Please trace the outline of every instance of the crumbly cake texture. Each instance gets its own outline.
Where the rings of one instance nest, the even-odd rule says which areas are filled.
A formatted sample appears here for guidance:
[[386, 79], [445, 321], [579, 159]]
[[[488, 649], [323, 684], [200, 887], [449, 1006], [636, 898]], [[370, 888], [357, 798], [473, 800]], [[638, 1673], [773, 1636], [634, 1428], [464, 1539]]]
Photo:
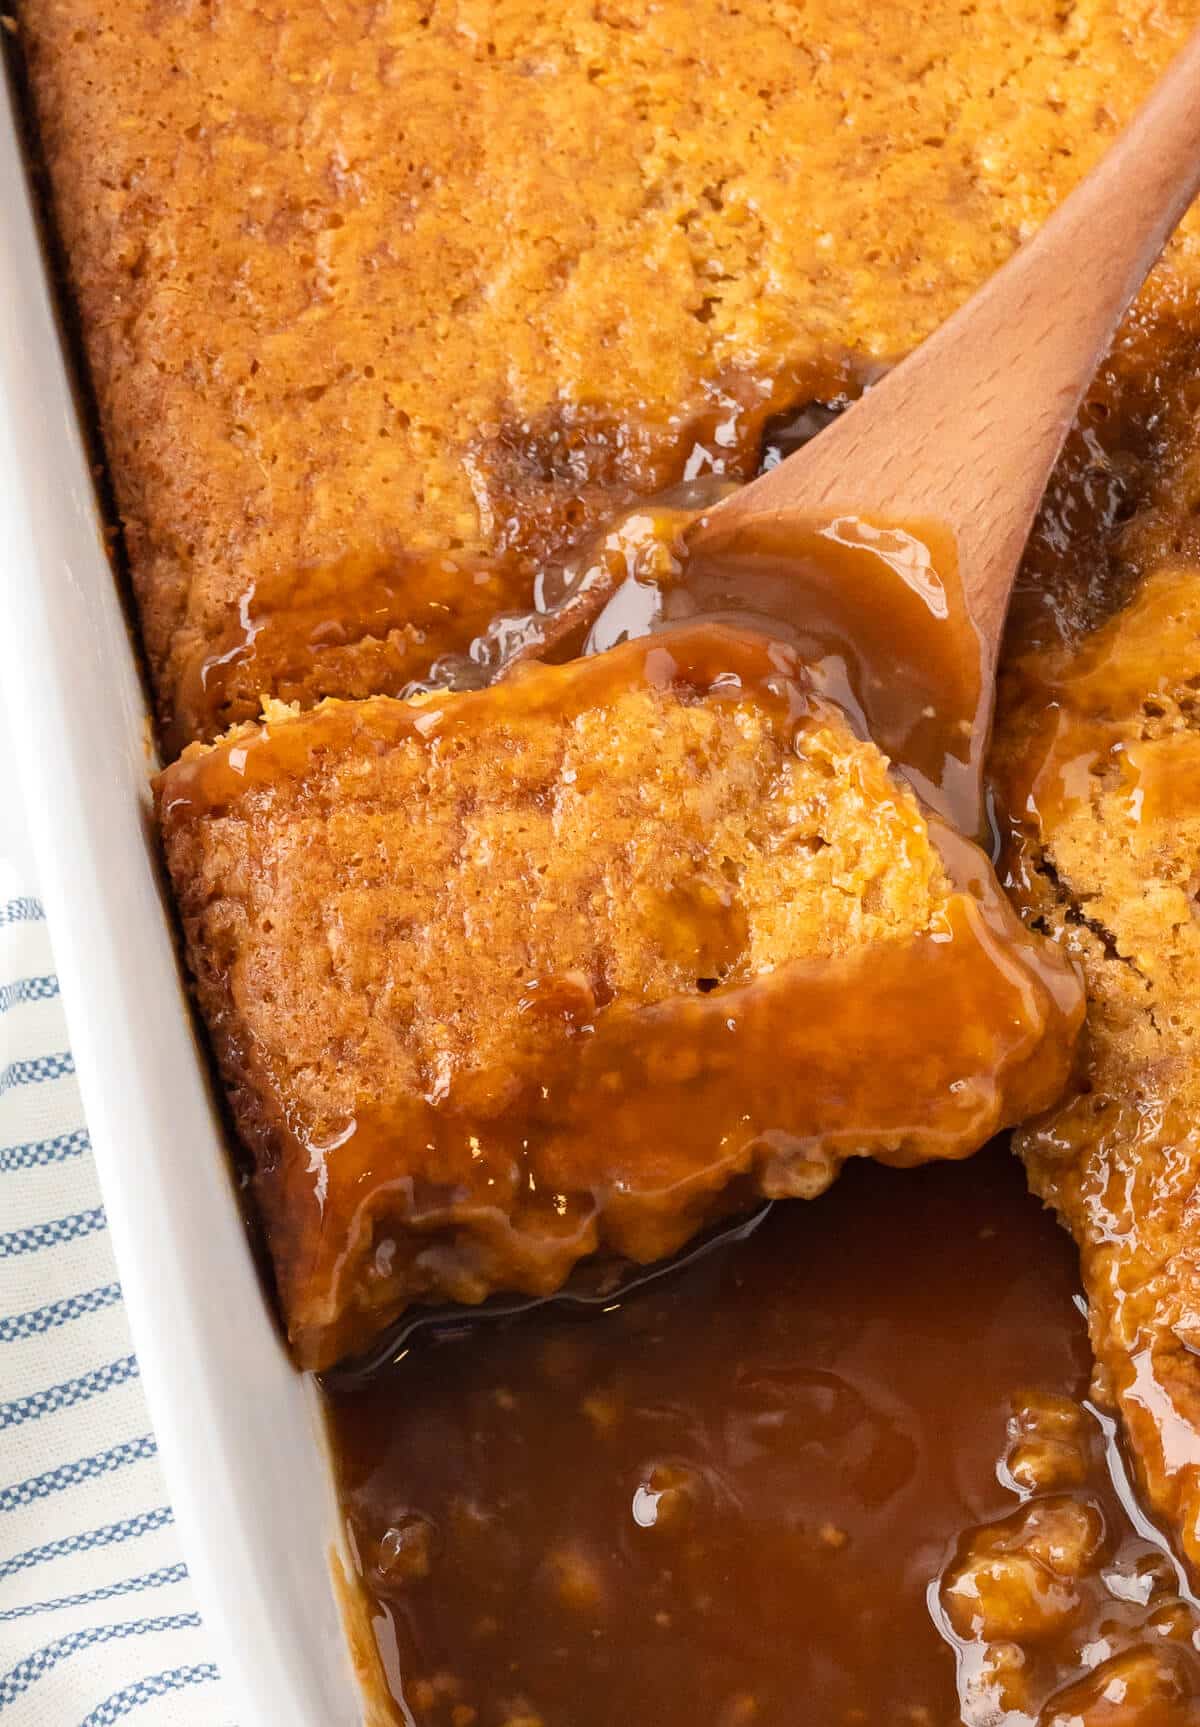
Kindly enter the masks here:
[[1077, 648], [1023, 658], [1009, 672], [1010, 721], [1003, 751], [1007, 795], [1019, 827], [1012, 872], [1029, 919], [1076, 954], [1087, 970], [1090, 997], [1080, 1084], [1061, 1108], [1017, 1136], [1035, 1190], [1056, 1207], [1081, 1244], [1100, 1394], [1120, 1408], [1153, 1508], [1171, 1521], [1192, 1564], [1200, 1562], [1200, 864], [1200, 569], [1176, 564], [1154, 572], [1129, 605]]
[[[647, 1261], [671, 1252], [710, 1217], [758, 1190], [807, 1196], [825, 1188], [846, 1156], [872, 1153], [897, 1163], [968, 1154], [1001, 1125], [1057, 1096], [1082, 1002], [1066, 964], [1024, 933], [997, 890], [952, 880], [912, 795], [831, 708], [806, 714], [755, 685], [781, 650], [708, 627], [558, 667], [531, 667], [491, 690], [404, 703], [387, 697], [274, 714], [211, 749], [194, 745], [158, 782], [163, 831], [197, 990], [256, 1174], [290, 1337], [302, 1363], [321, 1366], [358, 1347], [412, 1298], [477, 1300], [497, 1288], [545, 1292], [598, 1247]], [[880, 1078], [885, 1049], [900, 1047], [902, 1076], [890, 1087]]]
[[[692, 703], [636, 685], [558, 722], [533, 705], [543, 677], [525, 675], [497, 710], [496, 730], [425, 748], [419, 736], [389, 740], [387, 702], [321, 707], [307, 724], [283, 711], [267, 722], [304, 742], [304, 766], [201, 823], [172, 808], [174, 778], [165, 777], [167, 849], [187, 917], [200, 907], [199, 950], [212, 974], [232, 961], [242, 1000], [288, 1016], [279, 1040], [306, 1092], [305, 1106], [333, 1119], [355, 1113], [360, 1060], [398, 1088], [425, 1096], [463, 1072], [489, 1074], [537, 1060], [544, 1015], [512, 1012], [536, 979], [569, 979], [585, 1018], [617, 997], [654, 1003], [682, 991], [738, 982], [802, 954], [832, 954], [927, 927], [953, 891], [910, 795], [892, 785], [883, 757], [833, 721], [806, 734], [795, 756], [770, 715], [745, 704]], [[316, 1054], [331, 1034], [327, 995], [332, 981], [347, 1019], [335, 1036], [355, 1060], [344, 1064]], [[242, 933], [264, 923], [273, 940], [247, 951]], [[417, 703], [418, 716], [440, 714], [444, 701]]]
[[709, 464], [742, 473], [754, 464], [765, 413], [837, 391], [915, 346], [1009, 254], [1099, 155], [1196, 18], [1195, 0], [1022, 0], [1017, 6], [925, 0], [920, 11], [848, 0], [760, 1], [563, 0], [549, 9], [518, 0], [183, 0], [41, 0], [21, 7], [22, 35], [164, 722], [176, 742], [255, 715], [262, 692], [288, 699], [395, 691], [445, 650], [462, 648], [498, 610], [528, 602], [532, 560], [554, 556], [626, 502]]

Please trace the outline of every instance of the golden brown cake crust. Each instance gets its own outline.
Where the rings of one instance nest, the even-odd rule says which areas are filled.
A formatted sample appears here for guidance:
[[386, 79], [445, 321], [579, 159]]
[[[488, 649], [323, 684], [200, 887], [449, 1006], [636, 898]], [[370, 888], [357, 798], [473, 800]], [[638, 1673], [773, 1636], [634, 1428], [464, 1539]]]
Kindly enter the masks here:
[[368, 1340], [412, 1298], [477, 1300], [496, 1289], [546, 1293], [598, 1246], [645, 1261], [666, 1255], [748, 1190], [808, 1196], [825, 1188], [846, 1156], [873, 1154], [896, 1164], [969, 1153], [999, 1128], [1058, 1095], [1083, 1002], [1068, 965], [1021, 930], [977, 852], [944, 833], [936, 846], [911, 794], [829, 706], [806, 695], [796, 658], [765, 638], [707, 626], [668, 633], [562, 667], [531, 667], [487, 691], [400, 703], [388, 697], [276, 716], [207, 750], [195, 746], [158, 781], [163, 830], [197, 988], [258, 1178], [289, 1334], [304, 1365], [324, 1365]]
[[1193, 0], [1166, 0], [1149, 16], [1141, 0], [1025, 0], [1015, 9], [927, 0], [917, 29], [907, 8], [822, 0], [821, 4], [564, 0], [548, 9], [519, 0], [210, 0], [38, 0], [21, 8], [24, 41], [164, 720], [178, 741], [254, 714], [262, 691], [288, 699], [394, 691], [444, 650], [462, 648], [497, 609], [527, 602], [531, 559], [555, 555], [630, 498], [673, 482], [687, 466], [752, 466], [765, 412], [848, 387], [852, 372], [908, 351], [1004, 259], [1099, 154], [1196, 16]]

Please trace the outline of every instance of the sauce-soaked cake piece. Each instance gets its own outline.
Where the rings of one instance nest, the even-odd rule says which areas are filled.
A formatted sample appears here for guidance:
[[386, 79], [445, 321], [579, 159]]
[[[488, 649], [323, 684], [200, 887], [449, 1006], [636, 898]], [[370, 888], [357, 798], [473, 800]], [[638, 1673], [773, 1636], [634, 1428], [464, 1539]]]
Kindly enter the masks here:
[[1080, 1087], [1049, 1119], [1017, 1136], [1034, 1186], [1067, 1220], [1081, 1244], [1101, 1393], [1120, 1407], [1152, 1507], [1170, 1519], [1192, 1564], [1200, 1558], [1200, 913], [1200, 568], [1182, 565], [1160, 569], [1142, 585], [1132, 603], [1075, 649], [1050, 650], [1019, 661], [1010, 672], [1010, 713], [1002, 755], [1004, 791], [1012, 822], [1011, 884], [1034, 927], [1054, 936], [1083, 961], [1089, 981], [1089, 1007]]
[[198, 993], [255, 1172], [284, 1311], [297, 1359], [319, 1367], [363, 1346], [412, 1299], [479, 1300], [496, 1289], [546, 1293], [597, 1248], [643, 1262], [670, 1254], [699, 1227], [757, 1192], [808, 1197], [825, 1189], [846, 1157], [869, 1154], [898, 1165], [969, 1154], [997, 1130], [1052, 1102], [1062, 1088], [1083, 1002], [1071, 966], [1011, 914], [981, 853], [925, 820], [878, 750], [855, 737], [838, 710], [811, 692], [794, 652], [765, 638], [708, 625], [663, 634], [561, 667], [531, 666], [485, 692], [324, 704], [305, 716], [282, 711], [208, 749], [196, 745], [158, 780], [160, 816]]
[[744, 475], [755, 465], [764, 417], [788, 405], [849, 390], [927, 335], [1014, 250], [1099, 156], [1196, 19], [1196, 0], [1088, 0], [870, 5], [854, 0], [687, 0], [382, 0], [194, 0], [31, 0], [19, 9], [40, 128], [132, 565], [162, 718], [174, 743], [256, 715], [262, 692], [289, 700], [393, 692], [529, 597], [535, 560], [554, 559], [629, 501], [707, 469]]
[[1200, 1556], [1200, 1376], [1192, 1349], [1200, 1239], [1193, 1189], [1200, 1171], [1195, 1002], [1200, 985], [1194, 893], [1200, 874], [1200, 781], [1193, 763], [1200, 652], [1200, 314], [1194, 289], [1181, 277], [1129, 321], [1089, 395], [1043, 511], [1014, 607], [993, 760], [1009, 809], [1009, 886], [1033, 926], [1056, 934], [1083, 964], [1090, 995], [1081, 1088], [1041, 1129], [1017, 1136], [1036, 1190], [1054, 1204], [1081, 1244], [1098, 1360], [1096, 1393], [1119, 1410], [1148, 1495], [1194, 1563]]

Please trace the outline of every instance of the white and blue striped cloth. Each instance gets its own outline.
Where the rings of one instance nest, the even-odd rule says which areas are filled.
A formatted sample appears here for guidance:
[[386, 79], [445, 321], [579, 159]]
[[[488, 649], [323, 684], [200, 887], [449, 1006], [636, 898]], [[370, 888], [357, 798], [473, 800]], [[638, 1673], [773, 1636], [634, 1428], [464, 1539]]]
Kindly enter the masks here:
[[233, 1727], [183, 1561], [129, 1333], [69, 1049], [45, 919], [24, 870], [0, 855], [0, 1718], [14, 1727], [105, 1727], [127, 1719], [137, 1727]]

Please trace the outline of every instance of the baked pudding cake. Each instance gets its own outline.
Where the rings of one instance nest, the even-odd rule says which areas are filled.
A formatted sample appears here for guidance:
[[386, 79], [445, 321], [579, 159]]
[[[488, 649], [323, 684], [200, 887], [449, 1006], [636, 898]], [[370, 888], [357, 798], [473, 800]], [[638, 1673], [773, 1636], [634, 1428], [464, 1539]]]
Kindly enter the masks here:
[[[1200, 17], [1196, 0], [882, 4], [641, 0], [417, 1], [44, 0], [21, 7], [20, 38], [121, 521], [168, 764], [158, 793], [195, 986], [260, 1183], [282, 1301], [302, 1361], [328, 1363], [416, 1295], [475, 1297], [511, 1280], [552, 1128], [571, 1142], [549, 1177], [555, 1271], [526, 1255], [517, 1287], [546, 1289], [596, 1247], [655, 1255], [746, 1197], [771, 1126], [805, 1143], [800, 1191], [822, 1187], [834, 1163], [815, 1117], [753, 1121], [728, 1158], [727, 1085], [705, 1097], [663, 1233], [622, 1232], [629, 1184], [621, 1131], [586, 1133], [585, 1112], [556, 1091], [533, 1161], [505, 1147], [453, 1182], [500, 1181], [465, 1229], [437, 1209], [439, 1058], [453, 1050], [462, 1129], [534, 1119], [508, 1095], [588, 1026], [643, 1012], [698, 1029], [729, 993], [857, 965], [869, 977], [969, 899], [928, 816], [876, 749], [827, 714], [785, 734], [775, 692], [749, 673], [733, 700], [714, 675], [648, 679], [645, 645], [535, 669], [486, 688], [495, 641], [574, 583], [597, 533], [682, 482], [739, 482], [817, 427], [939, 324], [1029, 235], [1098, 157]], [[1046, 966], [1081, 967], [1088, 1012], [1070, 1084], [1021, 1049], [988, 1107], [934, 1153], [955, 1156], [1010, 1123], [1031, 1184], [1080, 1243], [1099, 1411], [1118, 1413], [1142, 1498], [1190, 1564], [1200, 1555], [1197, 998], [1200, 790], [1195, 742], [1200, 666], [1200, 222], [1190, 217], [1149, 282], [1082, 409], [1035, 529], [1010, 627], [991, 770], [1003, 881], [1026, 932], [985, 882], [982, 902], [1043, 992]], [[1046, 1642], [1084, 1620], [1064, 1576], [1108, 1577], [1113, 1541], [1074, 1511], [1096, 1469], [1076, 1396], [1028, 1417], [1040, 1464], [1014, 1492], [1057, 1495], [1055, 1517], [988, 1525], [942, 1566], [938, 1628], [959, 1656], [958, 1717], [971, 1723], [1194, 1721], [1191, 1607], [1130, 1583], [1091, 1641]], [[339, 1182], [356, 1182], [364, 1073], [387, 1120], [389, 1196], [339, 1237]], [[665, 1053], [622, 1092], [667, 1159], [686, 1115]], [[417, 1718], [491, 1727], [480, 1703], [433, 1674]], [[773, 1028], [735, 1080], [738, 1099], [775, 1086], [793, 1048]], [[855, 1147], [914, 1162], [933, 1148], [884, 1112]], [[451, 766], [431, 713], [484, 715], [467, 758]], [[782, 1718], [734, 1691], [722, 1724]], [[590, 1573], [567, 1555], [552, 1575], [586, 1602]], [[1026, 1022], [1035, 1045], [1056, 1010], [1048, 991]], [[900, 1015], [889, 1033], [909, 1053], [921, 1026]], [[539, 1719], [515, 1691], [506, 1721]], [[941, 1720], [918, 1695], [904, 1721]]]
[[300, 1363], [323, 1368], [362, 1348], [414, 1298], [478, 1301], [497, 1291], [552, 1292], [580, 1258], [601, 1248], [641, 1263], [663, 1258], [748, 1195], [816, 1197], [848, 1156], [871, 1155], [897, 1165], [963, 1155], [1060, 1095], [1082, 1006], [1075, 979], [1056, 947], [1022, 930], [979, 852], [925, 817], [875, 746], [857, 740], [839, 710], [805, 689], [803, 665], [765, 637], [707, 625], [670, 631], [560, 666], [526, 665], [491, 690], [275, 711], [213, 747], [194, 746], [159, 779], [159, 812], [200, 1000], [254, 1167], [290, 1338]]

